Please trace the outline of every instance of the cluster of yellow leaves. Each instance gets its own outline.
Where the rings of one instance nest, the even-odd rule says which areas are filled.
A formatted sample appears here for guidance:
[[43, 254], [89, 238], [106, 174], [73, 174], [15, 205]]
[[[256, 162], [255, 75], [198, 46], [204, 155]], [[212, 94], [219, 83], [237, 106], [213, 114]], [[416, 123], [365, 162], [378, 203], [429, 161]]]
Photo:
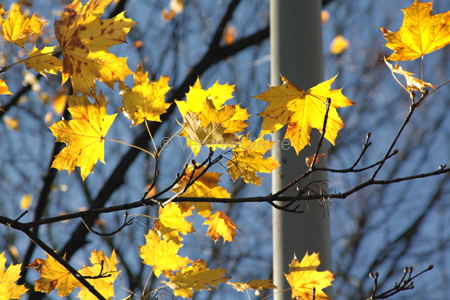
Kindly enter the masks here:
[[[52, 257], [47, 254], [46, 260], [37, 259], [27, 267], [33, 268], [42, 276], [35, 283], [35, 290], [49, 294], [49, 293], [57, 288], [59, 297], [65, 297], [74, 291], [74, 288], [81, 287], [78, 297], [84, 300], [93, 300], [97, 298], [92, 294], [66, 269], [61, 265]], [[104, 254], [103, 250], [99, 251], [93, 250], [90, 257], [91, 266], [85, 266], [77, 271], [83, 276], [88, 276], [92, 278], [86, 279], [95, 289], [107, 299], [114, 297], [114, 282], [120, 272], [116, 267], [117, 263], [116, 254], [114, 250], [109, 258]]]
[[264, 140], [261, 136], [252, 142], [247, 136], [237, 135], [246, 129], [248, 125], [247, 120], [249, 116], [246, 109], [242, 109], [239, 105], [223, 105], [226, 101], [232, 98], [234, 87], [227, 84], [222, 85], [217, 82], [210, 88], [206, 90], [203, 89], [198, 79], [186, 95], [186, 101], [175, 101], [184, 120], [184, 129], [180, 135], [186, 137], [188, 145], [197, 156], [200, 151], [201, 147], [205, 145], [213, 149], [222, 148], [220, 149], [232, 148], [232, 157], [227, 164], [228, 168], [228, 172], [234, 181], [241, 177], [247, 183], [251, 182], [256, 185], [261, 185], [261, 178], [257, 177], [255, 172], [264, 172], [269, 173], [280, 165], [274, 161], [272, 157], [266, 158], [263, 157], [266, 152], [272, 149], [274, 143]]
[[20, 277], [21, 268], [21, 264], [13, 265], [11, 264], [6, 270], [6, 259], [3, 251], [0, 255], [0, 299], [20, 299], [23, 294], [28, 290], [24, 285], [19, 285], [15, 283]]
[[[414, 60], [434, 51], [442, 48], [450, 43], [450, 11], [445, 13], [434, 15], [432, 12], [432, 2], [426, 3], [416, 0], [411, 6], [402, 10], [404, 14], [403, 24], [397, 32], [393, 32], [387, 29], [380, 27], [387, 42], [385, 46], [395, 51], [392, 55], [387, 58], [388, 60], [397, 61]], [[395, 73], [403, 75], [408, 83], [406, 88], [399, 81], [399, 84], [413, 96], [411, 90], [422, 91], [428, 87], [435, 88], [432, 84], [413, 77], [413, 73], [403, 70], [397, 63], [394, 67], [385, 61], [395, 79], [398, 81], [394, 74]]]

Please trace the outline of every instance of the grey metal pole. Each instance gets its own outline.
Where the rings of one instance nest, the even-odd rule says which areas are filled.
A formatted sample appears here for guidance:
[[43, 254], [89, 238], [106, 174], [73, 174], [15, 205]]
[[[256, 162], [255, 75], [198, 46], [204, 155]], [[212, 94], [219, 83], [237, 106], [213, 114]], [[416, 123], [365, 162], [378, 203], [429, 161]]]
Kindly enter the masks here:
[[[271, 0], [270, 13], [271, 30], [270, 34], [271, 44], [271, 84], [275, 86], [282, 85], [280, 73], [290, 81], [306, 91], [312, 87], [323, 81], [323, 59], [321, 17], [321, 0]], [[331, 257], [330, 230], [328, 210], [321, 207], [317, 200], [301, 203], [301, 207], [306, 211], [302, 214], [288, 213], [273, 209], [273, 253], [274, 283], [280, 291], [290, 287], [283, 274], [288, 273], [288, 266], [295, 253], [300, 261], [307, 251], [311, 252], [320, 252], [321, 265], [318, 270], [331, 270]], [[318, 131], [313, 129], [311, 139], [311, 147], [308, 146], [297, 156], [293, 148], [286, 150], [279, 144], [273, 152], [274, 158], [282, 165], [273, 173], [272, 186], [273, 193], [277, 191], [307, 170], [305, 158], [314, 154], [319, 137]], [[275, 294], [275, 300], [291, 299], [291, 291]], [[273, 134], [273, 141], [281, 141], [285, 133], [285, 128]], [[315, 174], [310, 180], [327, 180], [326, 173], [319, 176]], [[321, 159], [320, 165], [326, 165], [326, 159]], [[297, 191], [291, 190], [289, 195], [296, 195]], [[330, 289], [324, 291], [330, 296]]]

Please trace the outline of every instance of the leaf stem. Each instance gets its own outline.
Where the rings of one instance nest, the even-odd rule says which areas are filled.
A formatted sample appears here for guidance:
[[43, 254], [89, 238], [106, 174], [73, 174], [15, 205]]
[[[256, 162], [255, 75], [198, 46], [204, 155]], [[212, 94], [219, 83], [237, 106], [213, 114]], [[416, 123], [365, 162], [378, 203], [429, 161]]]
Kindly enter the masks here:
[[104, 137], [105, 140], [109, 140], [110, 141], [119, 143], [135, 148], [144, 152], [151, 155], [154, 159], [155, 157], [156, 156], [152, 153], [140, 147], [120, 141]]

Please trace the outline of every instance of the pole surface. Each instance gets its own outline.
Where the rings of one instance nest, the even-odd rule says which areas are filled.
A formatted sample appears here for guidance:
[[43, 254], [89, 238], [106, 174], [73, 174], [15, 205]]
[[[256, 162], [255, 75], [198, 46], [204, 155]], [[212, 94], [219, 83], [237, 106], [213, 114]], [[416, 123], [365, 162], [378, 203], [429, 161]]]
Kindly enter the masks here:
[[[282, 84], [280, 73], [291, 82], [306, 91], [312, 87], [323, 81], [323, 58], [321, 16], [321, 0], [271, 0], [270, 6], [271, 40], [271, 85], [278, 86]], [[330, 229], [328, 209], [321, 207], [318, 201], [301, 202], [302, 214], [287, 213], [273, 208], [273, 252], [274, 284], [278, 287], [277, 291], [288, 289], [289, 285], [284, 275], [289, 273], [288, 267], [294, 256], [301, 260], [306, 253], [320, 252], [321, 265], [318, 270], [331, 270], [331, 258]], [[284, 136], [286, 127], [273, 134], [272, 140], [277, 143], [272, 151], [274, 158], [282, 165], [273, 173], [272, 186], [273, 193], [277, 191], [307, 170], [305, 158], [314, 154], [320, 135], [318, 131], [313, 128], [311, 136], [311, 145], [302, 150], [298, 156], [292, 147], [282, 147], [281, 141]], [[275, 294], [275, 300], [284, 300], [291, 299], [291, 290]], [[326, 174], [314, 174], [310, 181], [327, 179]], [[296, 195], [298, 191], [290, 190], [283, 195]], [[318, 166], [326, 166], [326, 160], [324, 156]], [[327, 296], [331, 296], [331, 290], [326, 289]], [[321, 153], [325, 153], [325, 147], [322, 145]], [[302, 186], [307, 183], [303, 181]], [[291, 148], [288, 150], [282, 148]]]

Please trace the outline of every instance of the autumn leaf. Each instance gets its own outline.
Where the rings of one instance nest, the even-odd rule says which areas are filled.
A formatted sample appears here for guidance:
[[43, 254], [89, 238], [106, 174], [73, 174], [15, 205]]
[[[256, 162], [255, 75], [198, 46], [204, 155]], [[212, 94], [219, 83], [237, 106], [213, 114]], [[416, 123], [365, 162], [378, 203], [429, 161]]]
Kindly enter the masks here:
[[[124, 12], [120, 13], [113, 18], [105, 20], [100, 19], [106, 7], [110, 4], [113, 0], [91, 0], [83, 6], [80, 0], [76, 0], [71, 4], [67, 5], [59, 20], [55, 20], [55, 34], [63, 54], [62, 85], [71, 77], [74, 92], [92, 96], [96, 95], [95, 79], [99, 80], [114, 90], [114, 83], [124, 79], [132, 73], [126, 63], [126, 58], [120, 58], [108, 52], [109, 47], [126, 42], [126, 36], [130, 30], [136, 23], [124, 17]], [[54, 66], [49, 63], [45, 68], [45, 56], [38, 56], [28, 63], [27, 68], [34, 68], [37, 63], [40, 69], [52, 70]]]
[[160, 206], [159, 211], [159, 217], [155, 224], [154, 229], [162, 235], [166, 241], [170, 240], [178, 245], [182, 242], [179, 238], [179, 234], [185, 234], [195, 231], [193, 225], [189, 222], [184, 219], [192, 214], [193, 207], [189, 208], [189, 209], [182, 212], [178, 204], [172, 202], [165, 206], [164, 207]]
[[226, 241], [233, 242], [234, 238], [237, 234], [236, 231], [236, 227], [240, 232], [240, 228], [234, 224], [234, 222], [223, 213], [219, 210], [207, 220], [202, 225], [209, 225], [207, 235], [209, 235], [212, 240], [216, 243], [222, 236], [224, 240], [224, 245]]
[[178, 250], [183, 246], [182, 244], [178, 245], [170, 240], [166, 241], [161, 239], [155, 230], [150, 230], [146, 236], [146, 244], [142, 246], [139, 246], [140, 255], [144, 263], [148, 265], [153, 266], [153, 271], [156, 276], [159, 277], [162, 271], [170, 271], [179, 270], [187, 265], [192, 262], [186, 257], [181, 257], [177, 255]]
[[268, 151], [271, 150], [274, 143], [260, 137], [254, 141], [252, 141], [247, 137], [242, 137], [241, 141], [238, 144], [232, 151], [232, 158], [227, 162], [228, 172], [233, 180], [234, 182], [240, 177], [247, 183], [252, 183], [255, 185], [261, 185], [261, 178], [257, 176], [257, 172], [269, 173], [279, 167], [279, 163], [277, 162], [271, 157], [264, 158], [264, 154]]
[[46, 76], [47, 73], [51, 74], [55, 74], [62, 71], [63, 65], [62, 61], [56, 57], [52, 55], [56, 46], [50, 47], [44, 47], [41, 51], [34, 45], [33, 49], [29, 52], [28, 57], [25, 61], [25, 64], [28, 69], [34, 68], [36, 72], [38, 72], [43, 75]]
[[195, 155], [199, 153], [201, 146], [206, 145], [214, 149], [219, 148], [223, 149], [234, 146], [238, 140], [235, 136], [235, 134], [244, 130], [248, 125], [246, 121], [249, 116], [246, 110], [239, 107], [239, 105], [224, 105], [225, 101], [231, 98], [234, 90], [234, 86], [226, 85], [220, 85], [217, 81], [212, 87], [205, 91], [202, 87], [199, 80], [197, 81], [186, 96], [186, 101], [175, 101], [184, 120], [184, 131], [179, 135], [186, 137], [188, 146], [191, 148]]
[[[107, 299], [111, 299], [111, 297], [114, 297], [114, 282], [117, 278], [120, 272], [118, 271], [116, 266], [118, 262], [116, 256], [115, 250], [114, 249], [109, 259], [104, 253], [102, 249], [99, 253], [97, 250], [93, 250], [90, 259], [92, 266], [86, 266], [78, 271], [83, 276], [95, 277], [92, 279], [86, 279], [99, 293]], [[98, 299], [85, 287], [81, 285], [81, 290], [78, 294], [77, 297], [84, 300], [93, 300]]]
[[19, 280], [21, 271], [21, 264], [17, 264], [15, 265], [11, 264], [6, 270], [6, 259], [3, 251], [0, 255], [0, 300], [16, 299], [20, 299], [23, 294], [27, 292], [28, 289], [23, 285], [19, 285], [13, 282]]
[[289, 139], [298, 154], [310, 141], [310, 134], [312, 127], [322, 131], [326, 109], [326, 101], [329, 97], [331, 100], [326, 129], [325, 138], [334, 145], [338, 132], [344, 125], [337, 112], [337, 108], [353, 105], [354, 103], [348, 99], [342, 94], [341, 89], [334, 90], [330, 90], [331, 85], [337, 76], [317, 85], [306, 92], [288, 81], [282, 75], [283, 85], [276, 87], [271, 86], [266, 92], [254, 97], [269, 103], [265, 110], [258, 115], [263, 117], [264, 121], [262, 125], [261, 135], [272, 133], [288, 124], [287, 131], [284, 138]]
[[189, 91], [186, 95], [186, 101], [175, 101], [179, 109], [181, 114], [184, 115], [189, 111], [191, 111], [198, 115], [201, 111], [202, 105], [209, 97], [211, 99], [216, 109], [220, 109], [226, 101], [232, 98], [232, 94], [234, 91], [234, 85], [227, 85], [229, 84], [222, 85], [217, 82], [211, 87], [206, 90], [203, 89], [199, 79], [198, 78], [194, 85], [195, 86], [191, 86]]
[[285, 274], [287, 280], [292, 288], [292, 298], [301, 299], [312, 299], [311, 291], [315, 287], [315, 295], [316, 299], [322, 299], [320, 300], [331, 299], [321, 290], [331, 285], [331, 283], [334, 279], [334, 275], [329, 271], [318, 272], [317, 269], [320, 264], [319, 255], [317, 252], [309, 256], [307, 252], [300, 263], [295, 256], [290, 265], [289, 266], [289, 274]]
[[29, 265], [28, 268], [33, 268], [42, 276], [35, 283], [35, 291], [43, 292], [48, 294], [52, 291], [56, 289], [58, 290], [58, 294], [60, 297], [64, 297], [72, 293], [75, 288], [81, 286], [78, 280], [64, 267], [52, 257], [47, 254], [47, 259], [44, 260], [40, 259], [35, 259], [34, 262]]
[[267, 279], [267, 278], [263, 280], [258, 280], [255, 276], [255, 279], [247, 282], [247, 283], [232, 282], [228, 282], [228, 284], [238, 291], [242, 292], [248, 289], [259, 290], [264, 288], [267, 289], [274, 289], [278, 288], [276, 286], [272, 284], [272, 280]]
[[[410, 91], [411, 90], [419, 91], [424, 92], [424, 88], [430, 87], [436, 90], [436, 88], [430, 83], [425, 82], [419, 79], [412, 76], [414, 74], [406, 71], [402, 69], [403, 68], [396, 63], [395, 66], [387, 62], [386, 58], [384, 58], [384, 61], [391, 71], [392, 75], [396, 80], [406, 91], [412, 95]], [[406, 79], [407, 87], [404, 87], [398, 80], [395, 75], [395, 73], [398, 74], [402, 75]]]
[[426, 3], [416, 0], [411, 6], [402, 10], [404, 14], [404, 19], [399, 31], [393, 32], [381, 27], [380, 28], [387, 42], [385, 46], [395, 51], [388, 59], [395, 61], [413, 60], [439, 49], [450, 43], [450, 11], [442, 14], [433, 15], [432, 10], [432, 2]]
[[76, 166], [80, 167], [83, 180], [93, 171], [94, 166], [98, 160], [104, 163], [104, 138], [109, 128], [113, 122], [117, 114], [111, 115], [107, 115], [106, 108], [107, 103], [102, 93], [97, 96], [95, 103], [91, 104], [85, 95], [79, 97], [74, 95], [68, 97], [68, 109], [72, 116], [73, 120], [64, 120], [54, 123], [50, 128], [57, 141], [66, 143], [67, 146], [58, 154], [53, 162], [52, 166], [60, 171], [66, 169], [70, 175]]
[[337, 55], [341, 54], [344, 50], [348, 48], [350, 42], [341, 35], [337, 35], [333, 40], [330, 46], [330, 52], [335, 55]]
[[[311, 167], [313, 165], [313, 161], [315, 156], [315, 154], [314, 154], [310, 156], [305, 158], [305, 162], [308, 167]], [[323, 153], [319, 153], [316, 158], [314, 164], [318, 164], [320, 160], [320, 158], [324, 157], [326, 155]]]
[[37, 17], [34, 15], [30, 18], [25, 17], [22, 13], [20, 8], [21, 4], [16, 4], [12, 6], [7, 19], [3, 23], [3, 37], [7, 40], [13, 43], [22, 48], [24, 48], [24, 45], [32, 35], [40, 33], [42, 26], [45, 22], [39, 21]]
[[169, 9], [165, 8], [162, 10], [162, 16], [164, 21], [169, 21], [174, 18], [177, 14], [181, 13], [184, 9], [185, 3], [184, 5], [184, 0], [171, 0], [170, 4]]
[[12, 130], [17, 131], [19, 130], [19, 120], [17, 118], [8, 116], [5, 116], [3, 120], [7, 128]]
[[28, 209], [31, 205], [33, 198], [31, 194], [24, 194], [21, 199], [20, 202], [20, 209], [24, 210]]
[[[183, 134], [179, 134], [182, 136], [187, 135], [187, 143], [196, 156], [200, 151], [201, 147], [205, 145], [213, 149], [220, 148], [224, 149], [225, 148], [234, 146], [238, 141], [232, 133], [225, 133], [226, 129], [221, 123], [209, 123], [205, 126], [201, 126], [201, 121], [198, 117], [194, 112], [189, 111], [186, 115], [183, 115], [184, 129]], [[184, 133], [184, 132], [188, 133], [185, 135]]]
[[0, 81], [0, 94], [8, 94], [12, 95], [12, 94], [9, 90], [8, 86], [7, 86], [5, 81], [1, 80]]
[[[214, 172], [206, 172], [193, 183], [180, 197], [197, 197], [220, 198], [230, 198], [230, 195], [225, 188], [218, 185], [220, 181], [221, 174]], [[198, 214], [205, 218], [209, 218], [211, 214], [212, 210], [210, 202], [182, 202], [178, 204], [182, 213], [190, 209], [193, 204]], [[190, 177], [195, 178], [206, 168], [203, 166], [195, 170], [195, 174], [193, 176], [194, 168], [191, 166], [186, 169], [186, 175], [176, 184], [172, 190], [173, 192], [178, 193], [186, 186]]]
[[145, 120], [150, 121], [156, 121], [161, 122], [160, 115], [166, 112], [166, 111], [171, 104], [164, 101], [165, 95], [171, 89], [168, 85], [169, 77], [161, 77], [158, 81], [150, 83], [148, 76], [148, 73], [144, 73], [143, 69], [139, 64], [134, 77], [134, 84], [133, 89], [128, 88], [121, 80], [119, 84], [120, 92], [124, 106], [118, 108], [125, 116], [132, 121], [132, 126], [138, 125]]
[[192, 265], [181, 270], [173, 275], [167, 275], [170, 280], [169, 282], [162, 281], [174, 290], [174, 295], [192, 299], [194, 290], [199, 291], [204, 289], [211, 290], [210, 286], [218, 287], [218, 283], [226, 281], [232, 277], [224, 275], [227, 273], [227, 269], [218, 268], [211, 270], [208, 269], [208, 264], [204, 260], [200, 259]]

